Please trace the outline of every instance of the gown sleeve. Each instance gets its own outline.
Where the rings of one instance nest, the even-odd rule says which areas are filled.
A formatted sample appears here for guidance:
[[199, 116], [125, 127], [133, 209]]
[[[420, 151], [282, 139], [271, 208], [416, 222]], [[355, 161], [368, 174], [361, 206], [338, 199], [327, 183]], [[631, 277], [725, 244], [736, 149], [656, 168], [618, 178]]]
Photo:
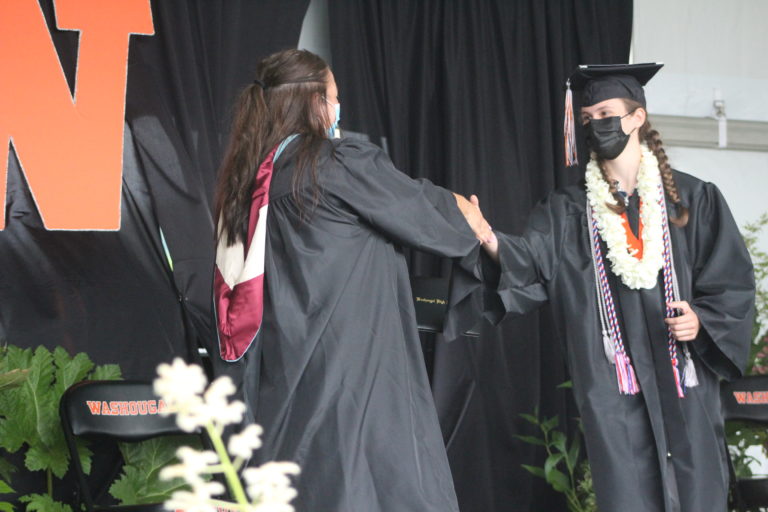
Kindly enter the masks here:
[[694, 197], [690, 212], [692, 228], [688, 235], [693, 254], [692, 280], [693, 292], [691, 307], [699, 317], [701, 328], [699, 335], [692, 345], [707, 366], [724, 379], [740, 378], [746, 364], [752, 339], [755, 309], [755, 283], [752, 263], [743, 239], [724, 199], [715, 185], [707, 182], [700, 197]]
[[359, 141], [343, 140], [336, 144], [334, 157], [338, 164], [333, 176], [326, 186], [325, 193], [347, 205], [359, 218], [373, 229], [395, 243], [454, 260], [448, 306], [443, 333], [448, 339], [452, 339], [475, 326], [479, 320], [480, 262], [480, 244], [458, 207], [453, 193], [424, 179], [413, 179], [396, 169], [387, 155], [375, 145]]
[[482, 271], [484, 283], [483, 306], [485, 317], [494, 324], [501, 321], [507, 313], [522, 314], [529, 312], [543, 305], [549, 300], [547, 286], [556, 274], [563, 244], [566, 212], [560, 199], [551, 195], [535, 207], [530, 216], [524, 233], [519, 237], [496, 232], [499, 243], [499, 264], [494, 263], [484, 254], [482, 258]]

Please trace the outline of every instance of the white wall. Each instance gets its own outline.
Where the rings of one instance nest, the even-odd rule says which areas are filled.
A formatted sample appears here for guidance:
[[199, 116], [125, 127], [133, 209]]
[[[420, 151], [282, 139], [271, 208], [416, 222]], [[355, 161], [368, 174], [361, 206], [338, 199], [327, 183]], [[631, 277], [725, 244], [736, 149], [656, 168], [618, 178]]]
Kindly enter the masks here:
[[[672, 167], [695, 176], [703, 180], [715, 183], [723, 194], [739, 226], [755, 221], [760, 215], [768, 210], [768, 201], [766, 197], [768, 182], [768, 152], [748, 152], [711, 149], [674, 147], [666, 148]], [[764, 233], [760, 240], [760, 248], [768, 252], [768, 233]]]
[[661, 61], [666, 65], [646, 88], [649, 98], [649, 111], [663, 114], [702, 117], [712, 115], [713, 89], [720, 89], [726, 105], [726, 115], [732, 119], [768, 121], [768, 32], [765, 27], [768, 16], [768, 2], [763, 0], [636, 0], [634, 4], [633, 62]]
[[[649, 114], [653, 114], [708, 117], [713, 115], [713, 90], [719, 88], [724, 99], [727, 118], [768, 122], [768, 32], [765, 28], [768, 17], [768, 0], [635, 0], [634, 5], [633, 62], [661, 61], [666, 64], [646, 88]], [[756, 152], [678, 147], [669, 147], [668, 152], [673, 167], [719, 185], [739, 225], [756, 220], [768, 207], [765, 194], [768, 189], [768, 152]], [[761, 237], [760, 248], [768, 249], [768, 232]]]

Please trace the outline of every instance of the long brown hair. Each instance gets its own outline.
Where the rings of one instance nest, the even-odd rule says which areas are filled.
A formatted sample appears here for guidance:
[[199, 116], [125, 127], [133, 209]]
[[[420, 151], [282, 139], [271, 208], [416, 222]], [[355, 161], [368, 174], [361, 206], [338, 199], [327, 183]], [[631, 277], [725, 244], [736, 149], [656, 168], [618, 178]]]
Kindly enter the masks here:
[[322, 144], [327, 140], [326, 131], [330, 124], [324, 98], [330, 70], [322, 58], [308, 51], [291, 49], [272, 54], [258, 63], [253, 82], [242, 90], [235, 104], [230, 138], [219, 172], [215, 196], [215, 218], [220, 224], [216, 237], [226, 236], [227, 246], [246, 239], [250, 206], [256, 171], [272, 149], [291, 134], [300, 134], [296, 168], [292, 180], [293, 195], [301, 213], [306, 210], [300, 191], [308, 170], [311, 177], [314, 204], [318, 201], [320, 191], [317, 178], [317, 161]]
[[[647, 115], [645, 121], [638, 133], [640, 141], [645, 143], [657, 158], [661, 177], [665, 192], [675, 206], [676, 216], [669, 218], [669, 222], [678, 227], [686, 227], [689, 217], [689, 210], [682, 202], [674, 178], [671, 166], [668, 161], [659, 132], [652, 127]], [[598, 158], [598, 165], [601, 170], [604, 180], [608, 183], [610, 191], [616, 200], [616, 204], [608, 204], [609, 208], [618, 214], [623, 214], [626, 210], [624, 202], [614, 184], [608, 177], [603, 161]], [[639, 108], [645, 108], [639, 103], [630, 99], [622, 98], [628, 112], [632, 112]]]

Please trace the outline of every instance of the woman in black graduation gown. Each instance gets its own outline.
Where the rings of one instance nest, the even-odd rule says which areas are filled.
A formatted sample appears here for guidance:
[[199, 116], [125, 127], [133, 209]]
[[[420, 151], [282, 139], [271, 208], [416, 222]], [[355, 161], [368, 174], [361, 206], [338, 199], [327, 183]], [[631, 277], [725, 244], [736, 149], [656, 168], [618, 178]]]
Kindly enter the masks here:
[[[257, 67], [255, 83], [246, 88], [237, 104], [231, 143], [222, 167], [217, 196], [217, 216], [220, 220], [220, 253], [248, 238], [249, 211], [259, 166], [279, 144], [268, 194], [264, 259], [263, 318], [260, 330], [239, 366], [244, 368], [244, 396], [256, 422], [264, 427], [263, 446], [257, 454], [261, 460], [292, 460], [301, 466], [295, 503], [298, 512], [442, 512], [459, 511], [421, 350], [402, 245], [456, 259], [450, 305], [457, 314], [470, 309], [471, 292], [481, 286], [475, 268], [481, 251], [474, 230], [491, 235], [477, 208], [461, 197], [423, 180], [414, 180], [399, 172], [379, 147], [360, 141], [328, 139], [339, 118], [337, 92], [333, 75], [321, 58], [306, 51], [289, 50], [266, 58]], [[462, 327], [449, 320], [447, 330], [456, 334]]]
[[490, 316], [497, 322], [505, 312], [525, 313], [548, 301], [553, 309], [565, 349], [582, 421], [599, 509], [606, 512], [703, 512], [726, 510], [728, 474], [718, 380], [740, 377], [749, 352], [754, 311], [754, 278], [750, 258], [729, 209], [716, 186], [670, 168], [658, 134], [648, 123], [642, 87], [661, 65], [584, 66], [570, 78], [573, 89], [583, 89], [581, 116], [592, 155], [583, 184], [555, 191], [534, 209], [523, 236], [498, 235], [498, 240], [485, 246], [500, 266], [488, 265], [486, 278], [491, 285], [486, 297]]

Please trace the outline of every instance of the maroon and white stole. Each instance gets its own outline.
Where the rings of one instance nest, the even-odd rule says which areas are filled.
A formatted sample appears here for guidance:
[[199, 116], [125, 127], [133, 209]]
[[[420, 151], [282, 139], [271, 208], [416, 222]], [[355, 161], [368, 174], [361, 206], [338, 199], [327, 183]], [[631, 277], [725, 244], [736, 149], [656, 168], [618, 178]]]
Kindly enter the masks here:
[[269, 190], [278, 146], [269, 153], [257, 171], [252, 195], [246, 244], [241, 241], [227, 247], [227, 237], [220, 219], [218, 224], [219, 240], [216, 252], [216, 258], [214, 282], [214, 310], [217, 327], [220, 354], [223, 360], [231, 362], [239, 360], [253, 343], [262, 325], [264, 302], [264, 280], [267, 216], [268, 212]]

